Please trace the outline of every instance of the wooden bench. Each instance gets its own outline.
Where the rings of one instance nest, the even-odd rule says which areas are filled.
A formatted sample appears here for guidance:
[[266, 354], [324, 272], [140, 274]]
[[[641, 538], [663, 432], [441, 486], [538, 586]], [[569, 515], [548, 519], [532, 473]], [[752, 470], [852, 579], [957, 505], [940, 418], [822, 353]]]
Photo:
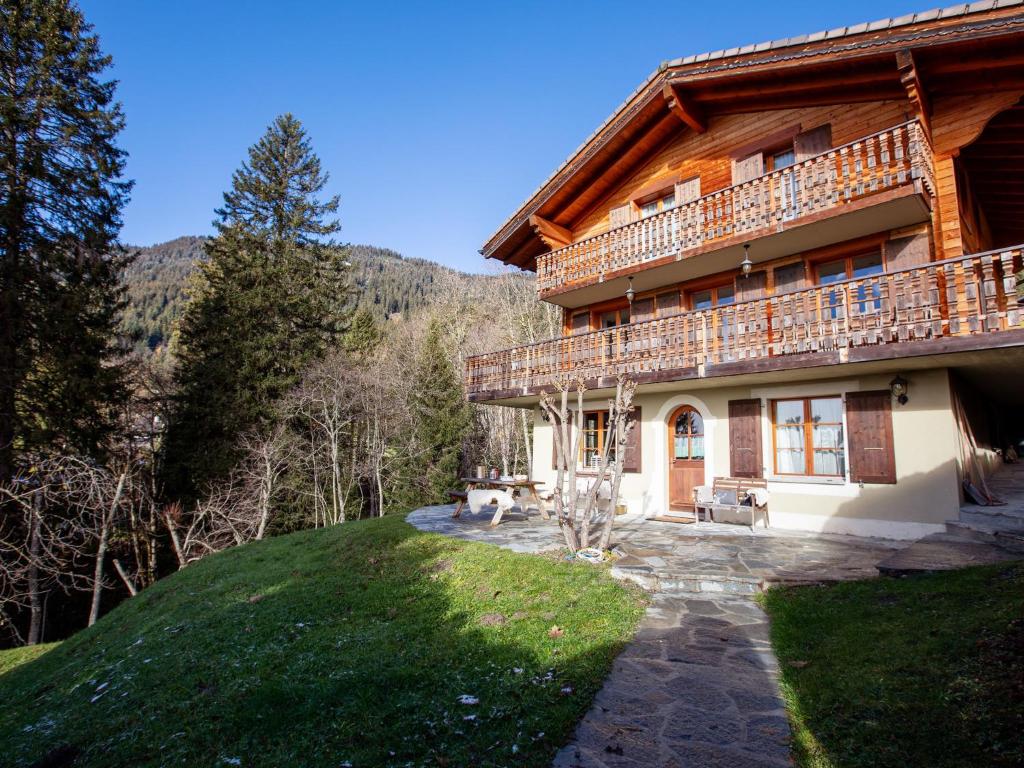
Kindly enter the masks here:
[[452, 502], [457, 502], [457, 506], [452, 516], [454, 519], [459, 517], [464, 506], [467, 502], [468, 496], [468, 492], [463, 490], [448, 490], [448, 496]]
[[[698, 490], [694, 489], [695, 513], [699, 519], [700, 511], [704, 510], [712, 521], [716, 521], [716, 514], [725, 519], [719, 521], [732, 522], [741, 518], [749, 518], [749, 522], [744, 522], [752, 528], [760, 517], [767, 528], [769, 524], [767, 504], [757, 507], [748, 496], [749, 490], [756, 488], [767, 489], [767, 480], [763, 478], [744, 478], [716, 477], [713, 482], [712, 493], [712, 500], [698, 500]], [[725, 496], [729, 501], [714, 501]]]

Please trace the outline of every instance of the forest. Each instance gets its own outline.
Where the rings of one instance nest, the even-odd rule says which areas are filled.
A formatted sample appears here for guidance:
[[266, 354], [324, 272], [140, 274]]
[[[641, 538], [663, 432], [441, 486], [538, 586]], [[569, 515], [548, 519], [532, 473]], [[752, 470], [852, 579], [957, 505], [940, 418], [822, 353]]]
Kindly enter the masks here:
[[15, 140], [0, 158], [0, 199], [0, 398], [0, 645], [32, 645], [67, 636], [162, 578], [214, 552], [285, 532], [334, 525], [442, 501], [460, 473], [477, 463], [523, 471], [529, 462], [530, 412], [515, 409], [474, 407], [464, 397], [461, 372], [465, 355], [555, 335], [559, 318], [536, 299], [532, 280], [521, 274], [470, 275], [373, 246], [338, 242], [343, 212], [337, 198], [324, 193], [329, 176], [298, 117], [278, 115], [226, 184], [212, 237], [184, 237], [148, 248], [123, 245], [118, 236], [133, 183], [124, 177], [127, 154], [118, 143], [125, 122], [98, 38], [72, 2], [23, 5], [8, 14], [1, 63], [10, 76], [3, 86]]

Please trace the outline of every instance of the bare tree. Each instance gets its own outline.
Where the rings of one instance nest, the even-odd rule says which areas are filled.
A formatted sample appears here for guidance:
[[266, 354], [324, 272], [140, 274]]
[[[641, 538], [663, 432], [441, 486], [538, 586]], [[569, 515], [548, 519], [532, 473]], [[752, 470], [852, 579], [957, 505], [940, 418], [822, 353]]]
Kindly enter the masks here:
[[[554, 500], [556, 515], [568, 548], [573, 552], [591, 546], [591, 523], [597, 521], [601, 526], [596, 542], [599, 549], [605, 549], [609, 545], [621, 483], [622, 463], [630, 432], [634, 425], [631, 416], [636, 383], [623, 377], [618, 377], [614, 399], [609, 400], [608, 435], [599, 457], [596, 474], [583, 491], [577, 482], [576, 469], [579, 453], [586, 387], [581, 379], [567, 378], [557, 383], [557, 399], [548, 392], [541, 392], [540, 403], [552, 425], [556, 465]], [[606, 481], [609, 487], [606, 509], [603, 520], [598, 517], [600, 495]], [[576, 408], [570, 408], [569, 395], [574, 389], [576, 397]]]

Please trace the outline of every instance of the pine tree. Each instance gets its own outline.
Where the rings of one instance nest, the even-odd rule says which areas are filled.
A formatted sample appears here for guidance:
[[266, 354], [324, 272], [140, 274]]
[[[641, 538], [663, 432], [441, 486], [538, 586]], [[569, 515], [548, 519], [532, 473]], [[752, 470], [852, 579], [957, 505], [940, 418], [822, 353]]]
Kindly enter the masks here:
[[169, 428], [166, 450], [166, 478], [170, 494], [187, 498], [201, 492], [205, 483], [224, 476], [237, 461], [236, 444], [241, 432], [265, 427], [276, 419], [275, 402], [296, 383], [304, 365], [319, 355], [345, 331], [348, 299], [346, 254], [329, 239], [340, 229], [335, 215], [339, 198], [319, 199], [328, 180], [299, 121], [289, 114], [277, 118], [257, 144], [249, 149], [249, 158], [234, 175], [215, 224], [218, 234], [206, 244], [207, 260], [201, 265], [180, 328], [177, 406]]
[[120, 105], [114, 101], [116, 82], [102, 78], [110, 62], [79, 10], [68, 0], [0, 0], [0, 269], [0, 481], [7, 479], [19, 451], [57, 446], [98, 456], [113, 425], [112, 413], [126, 394], [122, 368], [115, 363], [117, 323], [124, 303], [119, 276], [130, 259], [115, 244], [132, 184], [122, 179], [126, 154], [114, 143], [124, 124]]
[[471, 428], [471, 414], [465, 399], [460, 380], [448, 352], [440, 323], [436, 319], [431, 321], [424, 344], [418, 356], [412, 405], [415, 423], [415, 435], [418, 452], [416, 464], [423, 479], [423, 497], [419, 503], [439, 503], [445, 501], [447, 490], [457, 485], [464, 444]]

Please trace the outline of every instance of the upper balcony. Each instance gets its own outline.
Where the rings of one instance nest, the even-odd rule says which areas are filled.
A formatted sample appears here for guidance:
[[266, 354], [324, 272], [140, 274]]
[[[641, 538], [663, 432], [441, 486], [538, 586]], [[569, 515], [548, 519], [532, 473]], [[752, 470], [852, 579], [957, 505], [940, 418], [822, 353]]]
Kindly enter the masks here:
[[1024, 344], [1024, 309], [1019, 306], [1014, 277], [1024, 269], [1022, 245], [1006, 249], [935, 262], [922, 266], [843, 281], [706, 310], [689, 311], [654, 320], [560, 338], [468, 358], [464, 375], [470, 401], [525, 401], [570, 376], [582, 379], [591, 388], [614, 386], [616, 376], [629, 375], [641, 383], [679, 381], [860, 362], [941, 355]]
[[622, 294], [625, 285], [606, 285], [612, 280], [636, 274], [638, 291], [700, 275], [707, 260], [729, 261], [728, 249], [735, 250], [733, 263], [739, 263], [741, 244], [757, 239], [755, 260], [761, 261], [929, 219], [934, 186], [931, 151], [919, 122], [910, 121], [865, 137], [755, 179], [708, 194], [693, 201], [537, 257], [537, 281], [539, 297], [572, 308]]

